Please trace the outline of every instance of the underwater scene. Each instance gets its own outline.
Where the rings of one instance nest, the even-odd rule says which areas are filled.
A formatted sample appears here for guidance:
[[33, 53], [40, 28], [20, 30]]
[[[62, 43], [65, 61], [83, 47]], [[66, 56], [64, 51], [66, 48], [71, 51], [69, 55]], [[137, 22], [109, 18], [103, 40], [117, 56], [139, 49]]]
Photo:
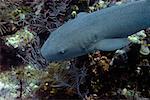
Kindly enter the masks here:
[[0, 100], [149, 100], [150, 98], [150, 0], [0, 0]]

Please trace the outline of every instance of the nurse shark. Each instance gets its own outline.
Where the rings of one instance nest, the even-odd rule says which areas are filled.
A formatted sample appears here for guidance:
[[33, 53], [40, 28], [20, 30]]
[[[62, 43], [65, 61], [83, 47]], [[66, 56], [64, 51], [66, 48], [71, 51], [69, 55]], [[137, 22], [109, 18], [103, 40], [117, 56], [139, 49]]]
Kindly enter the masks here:
[[84, 12], [79, 13], [76, 18], [65, 23], [57, 29], [53, 31], [44, 44], [41, 49], [41, 53], [44, 58], [49, 61], [54, 61], [65, 60], [77, 57], [86, 54], [99, 50], [102, 51], [113, 51], [121, 48], [129, 44], [127, 37], [143, 29], [150, 27], [150, 0], [140, 0], [142, 1], [137, 1], [116, 6], [109, 7], [101, 10], [96, 11], [92, 13], [88, 13]]

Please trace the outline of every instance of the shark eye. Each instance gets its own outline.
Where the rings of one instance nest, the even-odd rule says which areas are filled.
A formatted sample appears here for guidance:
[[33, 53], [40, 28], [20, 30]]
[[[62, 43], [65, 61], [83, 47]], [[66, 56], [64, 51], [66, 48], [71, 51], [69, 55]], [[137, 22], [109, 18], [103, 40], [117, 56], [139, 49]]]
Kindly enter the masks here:
[[65, 50], [63, 50], [59, 51], [60, 54], [64, 54], [65, 52]]

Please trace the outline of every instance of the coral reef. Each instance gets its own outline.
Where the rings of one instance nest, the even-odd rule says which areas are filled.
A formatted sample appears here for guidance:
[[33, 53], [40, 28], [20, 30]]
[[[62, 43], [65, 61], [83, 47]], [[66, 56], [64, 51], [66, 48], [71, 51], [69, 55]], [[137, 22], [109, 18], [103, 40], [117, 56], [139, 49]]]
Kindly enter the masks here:
[[40, 53], [40, 49], [43, 44], [52, 31], [53, 31], [64, 23], [68, 20], [75, 17], [79, 12], [83, 11], [89, 13], [98, 10], [104, 9], [107, 7], [113, 6], [117, 4], [126, 3], [126, 1], [130, 1], [134, 2], [136, 0], [68, 0], [0, 0], [0, 68], [0, 100], [14, 100], [18, 99], [27, 100], [40, 100], [61, 99], [70, 100], [74, 99], [78, 100], [83, 99], [91, 100], [110, 99], [146, 99], [150, 98], [150, 87], [149, 83], [150, 75], [150, 60], [149, 55], [144, 55], [140, 52], [141, 48], [141, 44], [145, 46], [149, 49], [150, 39], [150, 28], [146, 29], [140, 33], [136, 33], [132, 36], [129, 36], [129, 39], [132, 43], [126, 47], [121, 50], [109, 52], [98, 51], [72, 59], [68, 61], [58, 62], [48, 62], [44, 59]]

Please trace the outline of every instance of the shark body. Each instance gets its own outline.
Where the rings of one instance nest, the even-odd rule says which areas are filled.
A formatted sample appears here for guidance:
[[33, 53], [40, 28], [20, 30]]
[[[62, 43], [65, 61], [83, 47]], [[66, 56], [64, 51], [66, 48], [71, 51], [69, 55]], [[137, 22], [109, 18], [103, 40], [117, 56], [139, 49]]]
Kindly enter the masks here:
[[91, 13], [87, 13], [83, 12], [78, 14], [78, 16], [74, 19], [67, 22], [61, 26], [53, 32], [51, 34], [44, 44], [41, 49], [41, 53], [43, 57], [49, 61], [53, 61], [64, 60], [72, 58], [86, 54], [97, 50], [108, 51], [112, 51], [118, 49], [119, 49], [125, 46], [129, 43], [127, 39], [128, 36], [137, 32], [143, 29], [150, 27], [150, 0], [141, 0], [143, 1], [138, 1], [131, 3], [124, 4], [107, 8]]

